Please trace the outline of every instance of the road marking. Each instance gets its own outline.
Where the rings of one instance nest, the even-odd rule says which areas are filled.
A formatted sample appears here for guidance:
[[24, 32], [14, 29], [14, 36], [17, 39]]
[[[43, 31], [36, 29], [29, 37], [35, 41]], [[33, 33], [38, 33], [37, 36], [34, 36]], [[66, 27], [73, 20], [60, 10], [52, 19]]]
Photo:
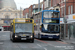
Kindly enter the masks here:
[[49, 43], [41, 40], [35, 39], [41, 42], [46, 43], [46, 44], [51, 46], [54, 47], [56, 46], [54, 45]]
[[[39, 44], [36, 44], [40, 47], [43, 47]], [[45, 50], [46, 50], [48, 49], [44, 47]]]
[[68, 44], [65, 42], [57, 41], [55, 42], [59, 42], [63, 44]]
[[0, 45], [4, 43], [2, 42], [0, 42]]
[[47, 50], [47, 48], [43, 48], [46, 50]]
[[37, 40], [44, 43], [49, 43], [38, 39], [35, 40]]
[[5, 36], [7, 35], [3, 35], [1, 36]]
[[41, 45], [37, 44], [39, 47], [43, 47]]
[[[45, 43], [53, 47], [57, 46], [44, 41], [36, 39], [37, 40], [41, 42]], [[57, 41], [55, 42], [59, 42], [63, 44], [68, 44], [65, 42]]]

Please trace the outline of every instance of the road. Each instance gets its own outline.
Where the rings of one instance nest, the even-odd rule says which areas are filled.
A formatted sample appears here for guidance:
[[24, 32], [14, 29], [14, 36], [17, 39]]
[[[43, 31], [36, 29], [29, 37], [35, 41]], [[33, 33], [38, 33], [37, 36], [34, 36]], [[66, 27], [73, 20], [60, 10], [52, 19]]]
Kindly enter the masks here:
[[10, 35], [9, 37], [10, 33], [11, 32], [0, 32], [0, 50], [75, 50], [75, 45], [73, 44], [69, 44], [61, 41], [51, 40], [41, 40], [35, 39], [35, 42], [33, 43], [28, 42], [26, 41], [27, 42], [22, 41], [24, 42], [20, 41], [22, 42], [14, 42], [14, 43], [10, 41]]

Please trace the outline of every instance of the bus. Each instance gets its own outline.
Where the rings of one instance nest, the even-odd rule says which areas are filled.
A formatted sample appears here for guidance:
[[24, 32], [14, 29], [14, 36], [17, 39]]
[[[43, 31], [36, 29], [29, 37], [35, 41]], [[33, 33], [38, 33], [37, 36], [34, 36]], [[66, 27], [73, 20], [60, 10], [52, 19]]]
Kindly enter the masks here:
[[[36, 19], [34, 19], [34, 23], [36, 23], [36, 26], [35, 26], [35, 38], [38, 38], [38, 39], [58, 39], [59, 40], [60, 37], [60, 12], [56, 10], [44, 10], [41, 12], [34, 15], [35, 16], [36, 15], [36, 16], [39, 16]], [[40, 15], [41, 14], [41, 15]], [[39, 17], [40, 16], [40, 17]]]
[[34, 20], [32, 19], [26, 19], [22, 18], [24, 19], [14, 19], [12, 23], [11, 24], [11, 30], [12, 28], [10, 35], [10, 40], [12, 40], [14, 42], [20, 40], [28, 40], [33, 43], [34, 41]]

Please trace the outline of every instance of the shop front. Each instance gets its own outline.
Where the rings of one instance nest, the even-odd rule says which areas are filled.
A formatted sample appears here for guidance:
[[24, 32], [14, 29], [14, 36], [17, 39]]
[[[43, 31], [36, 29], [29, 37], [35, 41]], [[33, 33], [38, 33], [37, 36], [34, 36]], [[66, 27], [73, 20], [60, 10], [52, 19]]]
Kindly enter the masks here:
[[[63, 39], [74, 40], [75, 38], [75, 20], [71, 20], [73, 18], [70, 18], [71, 16], [70, 17], [68, 15], [67, 23], [64, 23], [64, 18], [60, 18], [60, 32], [61, 36], [60, 34], [61, 39]], [[64, 29], [65, 27], [66, 25], [66, 29]], [[69, 18], [71, 19], [69, 21]], [[64, 33], [64, 31], [65, 31], [65, 32]]]
[[11, 27], [9, 26], [3, 26], [5, 32], [6, 31], [11, 31]]

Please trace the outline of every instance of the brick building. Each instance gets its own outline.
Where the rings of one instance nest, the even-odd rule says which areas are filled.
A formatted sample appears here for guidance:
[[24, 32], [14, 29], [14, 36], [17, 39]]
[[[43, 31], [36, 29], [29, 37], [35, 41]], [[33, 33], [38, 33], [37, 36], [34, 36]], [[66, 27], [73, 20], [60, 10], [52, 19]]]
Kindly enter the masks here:
[[47, 10], [50, 8], [52, 3], [51, 4], [51, 0], [43, 0], [44, 5], [44, 9]]
[[29, 8], [27, 8], [23, 10], [23, 18], [28, 18], [29, 16]]
[[[74, 14], [75, 12], [75, 0], [68, 0], [66, 4], [66, 13], [67, 15]], [[73, 4], [73, 2], [74, 2], [74, 3]]]
[[[46, 10], [52, 7], [53, 7], [55, 11], [57, 8], [60, 12], [60, 17], [64, 17], [65, 15], [65, 0], [43, 0], [44, 2], [44, 9]], [[75, 9], [74, 11], [75, 7], [75, 0], [66, 0], [66, 15], [73, 14], [75, 13]], [[74, 2], [74, 3], [73, 4], [73, 2]]]
[[[74, 30], [75, 26], [75, 0], [66, 0], [66, 11], [65, 8], [65, 0], [52, 0], [52, 4], [51, 2], [52, 5], [50, 6], [54, 7], [55, 11], [57, 9], [59, 9], [60, 13], [60, 17], [65, 17], [65, 11], [66, 13], [66, 18], [67, 16], [66, 21], [67, 21], [66, 24], [66, 35], [63, 30], [63, 33], [61, 32], [63, 34], [65, 35], [63, 36], [68, 36], [64, 38], [71, 39], [75, 39], [75, 30], [74, 32], [75, 28]], [[65, 27], [61, 28], [64, 30], [63, 28]], [[69, 24], [68, 25], [68, 23], [69, 23]], [[71, 23], [72, 23], [72, 24], [71, 25]], [[64, 26], [64, 25], [63, 24], [63, 26]], [[73, 31], [72, 32], [72, 30], [73, 30]]]
[[29, 8], [29, 18], [32, 17], [33, 6], [32, 4]]

